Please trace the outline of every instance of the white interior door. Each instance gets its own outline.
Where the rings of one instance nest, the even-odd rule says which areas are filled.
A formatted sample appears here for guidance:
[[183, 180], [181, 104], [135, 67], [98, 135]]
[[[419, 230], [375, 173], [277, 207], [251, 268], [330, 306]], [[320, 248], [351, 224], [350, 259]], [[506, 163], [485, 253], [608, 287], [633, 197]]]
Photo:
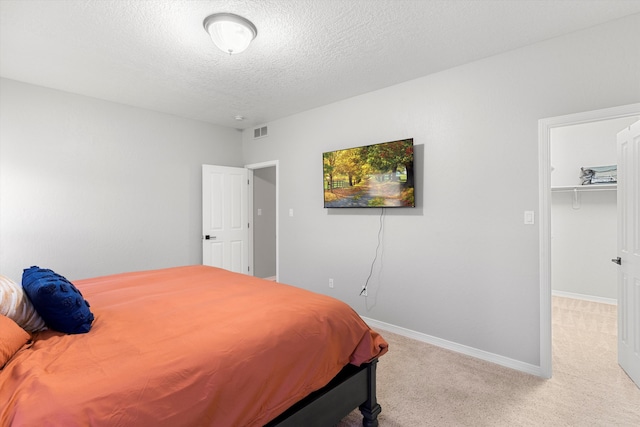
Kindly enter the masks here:
[[202, 171], [203, 205], [203, 264], [219, 267], [239, 273], [250, 274], [248, 232], [249, 226], [248, 213], [249, 209], [248, 204], [249, 170], [241, 168], [207, 165], [203, 165]]
[[617, 140], [618, 160], [618, 256], [617, 261], [620, 265], [618, 275], [618, 361], [620, 365], [636, 384], [640, 386], [640, 218], [640, 120], [618, 134]]

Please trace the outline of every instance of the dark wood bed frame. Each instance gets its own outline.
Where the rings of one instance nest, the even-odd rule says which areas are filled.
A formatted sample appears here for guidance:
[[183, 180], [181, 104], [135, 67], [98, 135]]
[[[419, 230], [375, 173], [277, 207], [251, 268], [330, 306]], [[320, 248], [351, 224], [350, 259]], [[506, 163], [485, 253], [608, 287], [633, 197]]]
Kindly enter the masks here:
[[291, 407], [284, 413], [269, 423], [264, 427], [327, 427], [334, 426], [356, 408], [359, 408], [363, 416], [363, 427], [378, 427], [377, 417], [381, 410], [381, 406], [377, 403], [376, 394], [376, 367], [378, 360], [374, 358], [370, 363], [364, 364], [359, 367], [348, 365], [325, 387], [311, 394]]

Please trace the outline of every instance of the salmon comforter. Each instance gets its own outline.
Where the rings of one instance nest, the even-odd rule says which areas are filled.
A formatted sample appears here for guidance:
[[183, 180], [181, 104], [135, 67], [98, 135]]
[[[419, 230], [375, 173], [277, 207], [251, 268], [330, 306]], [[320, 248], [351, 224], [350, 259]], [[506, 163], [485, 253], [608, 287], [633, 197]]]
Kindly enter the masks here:
[[85, 334], [68, 335], [50, 330], [34, 334], [32, 343], [23, 348], [0, 372], [0, 420], [2, 426], [251, 426], [262, 426], [310, 393], [324, 386], [348, 363], [359, 365], [385, 353], [388, 345], [383, 338], [369, 328], [350, 307], [336, 299], [289, 286], [206, 266], [190, 266], [109, 276], [73, 282], [89, 302], [95, 317], [91, 331]]

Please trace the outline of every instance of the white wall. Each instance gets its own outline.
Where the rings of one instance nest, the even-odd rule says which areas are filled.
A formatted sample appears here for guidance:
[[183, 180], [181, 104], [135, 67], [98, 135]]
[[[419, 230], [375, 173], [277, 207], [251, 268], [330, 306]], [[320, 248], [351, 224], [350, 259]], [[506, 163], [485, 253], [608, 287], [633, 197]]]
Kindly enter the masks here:
[[[521, 367], [540, 366], [539, 227], [523, 225], [523, 211], [538, 209], [538, 119], [640, 102], [640, 56], [633, 40], [640, 40], [640, 14], [625, 19], [534, 45], [269, 123], [270, 138], [253, 142], [251, 129], [243, 134], [245, 163], [280, 160], [280, 212], [294, 208], [294, 216], [280, 216], [280, 281], [339, 297], [353, 306], [364, 316], [520, 363]], [[330, 150], [412, 137], [417, 145], [416, 186], [417, 209], [386, 209], [381, 251], [371, 279], [368, 300], [358, 296], [375, 258], [380, 210], [323, 210], [321, 152]], [[328, 277], [334, 278], [335, 289], [328, 289]]]
[[120, 272], [201, 263], [201, 167], [203, 163], [242, 166], [241, 133], [234, 130], [136, 108], [48, 89], [1, 78], [0, 83], [0, 271], [17, 281], [21, 280], [22, 269], [35, 265], [54, 269], [71, 280]]
[[[552, 290], [578, 296], [615, 301], [617, 297], [617, 266], [609, 261], [617, 255], [617, 198], [615, 189], [606, 191], [581, 191], [574, 195], [573, 191], [552, 192], [551, 219], [552, 241]], [[550, 142], [551, 163], [554, 168], [551, 174], [552, 187], [561, 186], [580, 185], [580, 167], [612, 165], [617, 164], [616, 145], [616, 137], [617, 133], [639, 119], [635, 117], [609, 120], [556, 128], [552, 129]]]
[[615, 190], [579, 193], [579, 209], [573, 209], [573, 194], [569, 192], [552, 193], [551, 219], [552, 235], [551, 245], [552, 261], [552, 290], [572, 294], [577, 298], [593, 297], [597, 299], [612, 300], [617, 299], [617, 266], [610, 261], [617, 256], [617, 203]]

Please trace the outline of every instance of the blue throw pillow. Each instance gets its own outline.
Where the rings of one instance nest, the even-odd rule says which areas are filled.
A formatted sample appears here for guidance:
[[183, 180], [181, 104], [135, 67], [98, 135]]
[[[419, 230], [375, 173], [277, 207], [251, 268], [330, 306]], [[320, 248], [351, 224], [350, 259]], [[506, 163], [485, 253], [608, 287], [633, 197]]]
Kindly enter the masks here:
[[22, 278], [22, 285], [33, 305], [48, 327], [58, 331], [72, 334], [85, 333], [90, 330], [94, 317], [89, 308], [89, 304], [75, 286], [64, 277], [48, 269], [43, 269], [36, 266], [24, 270]]

